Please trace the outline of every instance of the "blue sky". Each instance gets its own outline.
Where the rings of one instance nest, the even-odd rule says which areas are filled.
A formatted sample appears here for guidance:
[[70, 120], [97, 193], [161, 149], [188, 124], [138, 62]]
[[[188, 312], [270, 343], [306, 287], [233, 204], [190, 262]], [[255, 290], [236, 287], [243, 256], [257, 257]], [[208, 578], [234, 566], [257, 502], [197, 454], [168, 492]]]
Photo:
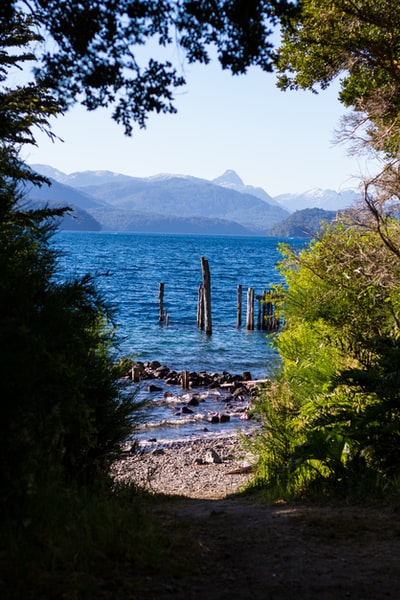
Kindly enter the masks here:
[[53, 122], [53, 131], [65, 141], [53, 143], [44, 135], [37, 136], [39, 148], [31, 148], [24, 155], [29, 163], [45, 163], [68, 173], [75, 171], [105, 169], [134, 176], [142, 177], [163, 173], [173, 173], [213, 179], [228, 169], [234, 169], [246, 184], [263, 187], [270, 195], [301, 192], [316, 188], [339, 190], [357, 187], [361, 174], [368, 174], [368, 166], [363, 158], [348, 155], [347, 147], [333, 144], [334, 133], [345, 110], [337, 99], [338, 85], [316, 95], [309, 92], [280, 92], [275, 86], [275, 76], [253, 67], [246, 76], [234, 77], [214, 63], [207, 66], [196, 65], [184, 68], [188, 86], [176, 92], [177, 115], [151, 115], [146, 130], [135, 130], [132, 138], [125, 137], [122, 128], [112, 122], [108, 112], [104, 110], [88, 113], [81, 107], [76, 107]]

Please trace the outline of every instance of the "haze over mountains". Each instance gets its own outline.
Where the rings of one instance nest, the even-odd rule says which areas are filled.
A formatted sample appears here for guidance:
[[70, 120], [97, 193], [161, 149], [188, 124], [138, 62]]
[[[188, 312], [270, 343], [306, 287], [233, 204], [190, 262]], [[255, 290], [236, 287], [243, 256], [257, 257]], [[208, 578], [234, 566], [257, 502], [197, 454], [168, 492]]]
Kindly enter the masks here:
[[331, 190], [315, 190], [297, 195], [289, 194], [272, 198], [264, 189], [244, 184], [235, 172], [230, 170], [212, 181], [190, 176], [163, 174], [145, 178], [133, 177], [107, 171], [86, 171], [66, 174], [47, 165], [35, 165], [31, 168], [51, 179], [52, 187], [32, 188], [28, 189], [28, 196], [34, 203], [54, 205], [68, 205], [74, 209], [74, 215], [62, 223], [62, 228], [114, 231], [179, 233], [201, 233], [235, 235], [268, 235], [274, 227], [286, 220], [292, 211], [315, 207], [336, 211], [350, 206], [357, 197], [355, 191], [347, 190], [340, 194]]

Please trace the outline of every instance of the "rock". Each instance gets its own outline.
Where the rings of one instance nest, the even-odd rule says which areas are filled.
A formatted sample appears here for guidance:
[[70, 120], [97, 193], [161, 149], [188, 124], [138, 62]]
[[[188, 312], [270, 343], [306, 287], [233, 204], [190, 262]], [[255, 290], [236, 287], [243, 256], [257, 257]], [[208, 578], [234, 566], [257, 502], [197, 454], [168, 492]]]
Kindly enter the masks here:
[[161, 392], [162, 390], [162, 388], [153, 384], [150, 384], [148, 387], [148, 391], [151, 392]]
[[193, 414], [193, 411], [186, 406], [183, 406], [178, 410], [176, 414]]
[[212, 424], [218, 424], [220, 421], [219, 415], [213, 415], [209, 417], [208, 421]]
[[248, 396], [248, 393], [246, 388], [242, 386], [240, 386], [233, 391], [232, 395], [237, 399], [243, 399], [243, 398]]
[[158, 369], [161, 365], [162, 364], [157, 361], [152, 361], [151, 363], [147, 363], [147, 365], [150, 369], [154, 371], [154, 370]]
[[206, 453], [204, 461], [209, 464], [213, 463], [218, 464], [222, 464], [222, 460], [218, 453], [213, 449], [211, 447]]
[[230, 416], [226, 414], [221, 414], [219, 417], [221, 423], [227, 422], [230, 421]]
[[199, 404], [199, 400], [198, 396], [194, 396], [187, 402], [188, 406], [198, 406]]
[[154, 370], [154, 377], [158, 379], [162, 379], [166, 377], [170, 374], [170, 371], [168, 367], [164, 366], [160, 366]]

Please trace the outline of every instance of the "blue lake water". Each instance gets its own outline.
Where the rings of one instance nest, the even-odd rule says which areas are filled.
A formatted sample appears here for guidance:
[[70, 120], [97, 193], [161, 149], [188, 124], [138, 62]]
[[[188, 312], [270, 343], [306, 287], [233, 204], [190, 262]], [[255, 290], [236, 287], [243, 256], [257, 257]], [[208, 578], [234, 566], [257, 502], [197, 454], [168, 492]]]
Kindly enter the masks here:
[[[61, 250], [60, 271], [62, 276], [81, 275], [89, 273], [97, 276], [97, 284], [108, 302], [114, 307], [120, 342], [118, 351], [121, 355], [134, 357], [142, 361], [157, 360], [175, 370], [241, 373], [249, 370], [253, 378], [265, 378], [270, 375], [277, 358], [266, 333], [261, 331], [245, 331], [247, 287], [253, 287], [256, 295], [281, 280], [276, 265], [281, 256], [277, 247], [280, 240], [263, 237], [240, 237], [121, 233], [58, 232], [54, 238], [55, 245]], [[210, 337], [196, 327], [198, 288], [202, 278], [200, 256], [208, 260], [211, 277], [211, 296], [213, 332]], [[169, 316], [168, 325], [160, 325], [158, 292], [160, 282], [164, 282], [164, 306]], [[237, 329], [237, 284], [243, 285], [243, 300], [242, 327]], [[305, 242], [298, 240], [282, 240], [297, 248]]]

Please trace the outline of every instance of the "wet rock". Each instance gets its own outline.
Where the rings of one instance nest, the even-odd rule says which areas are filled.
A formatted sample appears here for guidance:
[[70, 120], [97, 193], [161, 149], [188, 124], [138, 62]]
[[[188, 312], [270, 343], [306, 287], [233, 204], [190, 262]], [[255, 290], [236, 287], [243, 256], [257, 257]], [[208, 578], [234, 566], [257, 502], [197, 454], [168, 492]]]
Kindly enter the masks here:
[[147, 363], [147, 365], [150, 369], [154, 371], [160, 367], [161, 365], [162, 364], [157, 361], [153, 361], [149, 363]]
[[241, 387], [237, 387], [232, 393], [232, 394], [234, 398], [240, 400], [248, 397], [248, 390], [243, 386], [239, 386]]
[[208, 419], [209, 423], [213, 424], [217, 424], [220, 423], [219, 415], [211, 415]]
[[180, 408], [175, 411], [175, 415], [192, 414], [193, 414], [193, 411], [186, 406]]
[[230, 420], [230, 416], [227, 414], [214, 414], [209, 417], [208, 421], [213, 424], [224, 423], [229, 421]]
[[148, 387], [148, 391], [152, 393], [155, 392], [161, 392], [162, 390], [162, 388], [156, 385], [152, 384], [151, 383]]
[[194, 396], [187, 402], [188, 406], [198, 406], [199, 404], [199, 400], [198, 396]]
[[155, 369], [153, 373], [154, 377], [158, 379], [162, 379], [166, 377], [170, 374], [170, 371], [168, 367], [166, 366], [159, 366], [159, 367]]
[[230, 416], [227, 414], [221, 414], [219, 417], [221, 423], [224, 423], [230, 421]]

